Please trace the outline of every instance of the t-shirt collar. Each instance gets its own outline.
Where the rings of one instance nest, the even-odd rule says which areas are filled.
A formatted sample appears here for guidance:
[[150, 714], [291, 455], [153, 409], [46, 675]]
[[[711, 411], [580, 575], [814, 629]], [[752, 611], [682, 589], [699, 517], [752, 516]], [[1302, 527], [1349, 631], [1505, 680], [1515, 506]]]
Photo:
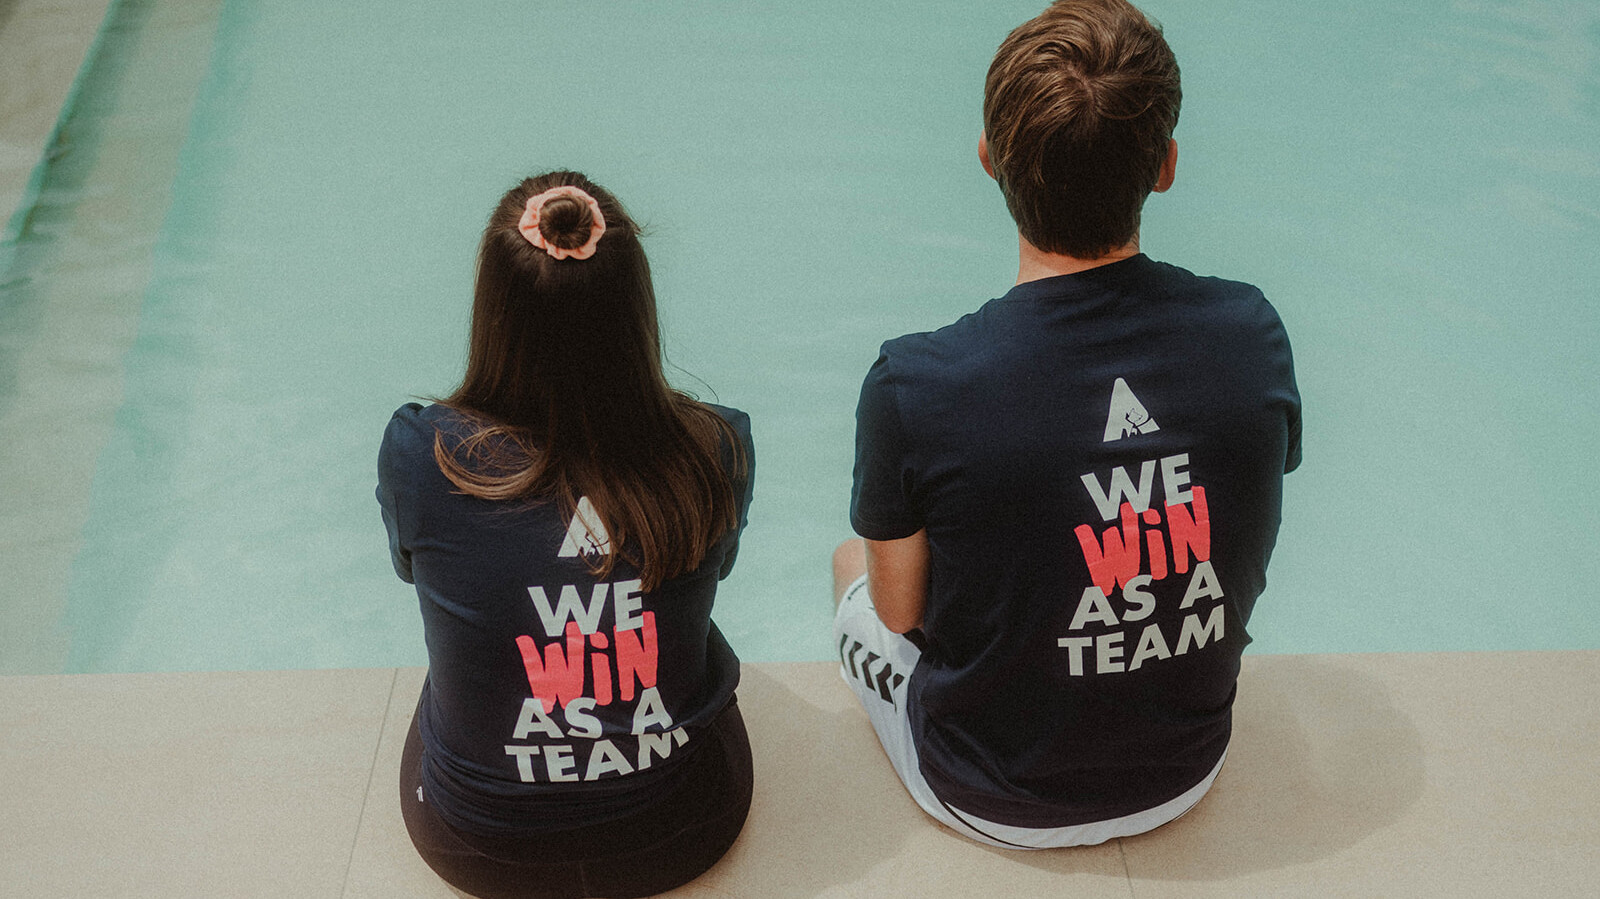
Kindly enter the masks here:
[[1156, 264], [1142, 252], [1121, 260], [1074, 273], [1052, 276], [1015, 285], [1001, 298], [1007, 300], [1021, 300], [1069, 296], [1086, 291], [1100, 289], [1109, 285], [1123, 283], [1132, 278], [1138, 278]]

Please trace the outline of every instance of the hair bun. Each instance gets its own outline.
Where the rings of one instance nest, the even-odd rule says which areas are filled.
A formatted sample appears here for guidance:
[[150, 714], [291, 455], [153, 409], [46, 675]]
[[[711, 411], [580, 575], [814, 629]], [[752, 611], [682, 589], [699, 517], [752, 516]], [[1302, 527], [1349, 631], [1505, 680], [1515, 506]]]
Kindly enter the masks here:
[[589, 206], [571, 197], [557, 197], [548, 201], [541, 211], [539, 229], [547, 242], [554, 246], [569, 250], [579, 248], [588, 240], [594, 219]]
[[605, 219], [597, 201], [589, 194], [576, 186], [562, 185], [527, 199], [517, 227], [523, 238], [556, 259], [588, 259], [593, 255], [605, 230]]

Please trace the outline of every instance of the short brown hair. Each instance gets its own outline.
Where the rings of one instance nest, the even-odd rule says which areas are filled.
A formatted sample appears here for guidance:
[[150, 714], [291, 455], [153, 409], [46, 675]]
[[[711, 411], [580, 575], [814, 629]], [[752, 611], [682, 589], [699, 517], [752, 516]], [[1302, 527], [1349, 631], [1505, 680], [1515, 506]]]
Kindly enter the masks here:
[[1179, 112], [1181, 91], [1178, 65], [1158, 26], [1125, 0], [1058, 0], [1041, 14], [1012, 31], [997, 51], [986, 78], [983, 116], [990, 163], [1022, 237], [1043, 251], [1096, 259], [1129, 242], [1137, 235], [1143, 202], [1156, 185]]

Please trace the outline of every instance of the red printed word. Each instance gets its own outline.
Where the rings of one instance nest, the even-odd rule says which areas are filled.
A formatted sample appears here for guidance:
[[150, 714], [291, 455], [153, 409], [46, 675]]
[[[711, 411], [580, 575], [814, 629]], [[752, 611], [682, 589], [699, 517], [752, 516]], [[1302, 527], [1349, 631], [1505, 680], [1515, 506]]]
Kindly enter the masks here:
[[614, 629], [610, 635], [597, 631], [586, 636], [577, 621], [567, 621], [562, 640], [550, 642], [540, 649], [531, 636], [516, 637], [532, 695], [539, 699], [545, 712], [585, 696], [586, 662], [591, 695], [596, 705], [609, 705], [614, 699], [612, 672], [614, 668], [617, 691], [624, 702], [634, 700], [637, 684], [645, 688], [655, 687], [657, 680], [658, 643], [654, 612], [642, 613], [642, 626]]
[[1173, 567], [1180, 574], [1189, 571], [1191, 554], [1196, 561], [1205, 562], [1210, 556], [1209, 514], [1204, 487], [1193, 487], [1190, 503], [1166, 504], [1165, 532], [1162, 528], [1162, 514], [1152, 507], [1138, 514], [1129, 502], [1121, 503], [1119, 525], [1106, 529], [1098, 540], [1089, 525], [1079, 525], [1074, 532], [1080, 545], [1093, 582], [1108, 597], [1116, 586], [1124, 586], [1144, 571], [1147, 558], [1150, 578], [1159, 581], [1168, 575], [1168, 546], [1170, 542]]

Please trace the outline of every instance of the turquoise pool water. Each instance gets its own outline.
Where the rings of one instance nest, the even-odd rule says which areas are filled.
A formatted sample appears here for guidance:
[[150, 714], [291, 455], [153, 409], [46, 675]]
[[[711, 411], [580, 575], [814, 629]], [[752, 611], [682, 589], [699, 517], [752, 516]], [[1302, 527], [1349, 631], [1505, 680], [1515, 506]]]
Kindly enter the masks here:
[[[449, 391], [463, 362], [474, 243], [488, 208], [518, 176], [553, 167], [579, 167], [612, 188], [645, 223], [676, 383], [752, 414], [761, 472], [741, 563], [719, 595], [717, 621], [747, 661], [829, 659], [827, 554], [845, 536], [855, 392], [882, 339], [947, 322], [1008, 288], [1015, 273], [1014, 236], [997, 192], [976, 164], [983, 71], [1000, 39], [1042, 3], [391, 2], [117, 0], [38, 176], [38, 200], [13, 218], [0, 259], [0, 443], [7, 584], [0, 584], [0, 672], [423, 665], [415, 597], [391, 573], [372, 491], [376, 443], [392, 408], [414, 396]], [[1310, 5], [1152, 0], [1185, 73], [1178, 184], [1146, 206], [1144, 248], [1156, 258], [1262, 285], [1290, 328], [1306, 407], [1305, 466], [1290, 478], [1271, 585], [1253, 621], [1257, 652], [1600, 648], [1600, 494], [1591, 471], [1600, 425], [1600, 149], [1600, 8], [1591, 3], [1361, 2]]]

